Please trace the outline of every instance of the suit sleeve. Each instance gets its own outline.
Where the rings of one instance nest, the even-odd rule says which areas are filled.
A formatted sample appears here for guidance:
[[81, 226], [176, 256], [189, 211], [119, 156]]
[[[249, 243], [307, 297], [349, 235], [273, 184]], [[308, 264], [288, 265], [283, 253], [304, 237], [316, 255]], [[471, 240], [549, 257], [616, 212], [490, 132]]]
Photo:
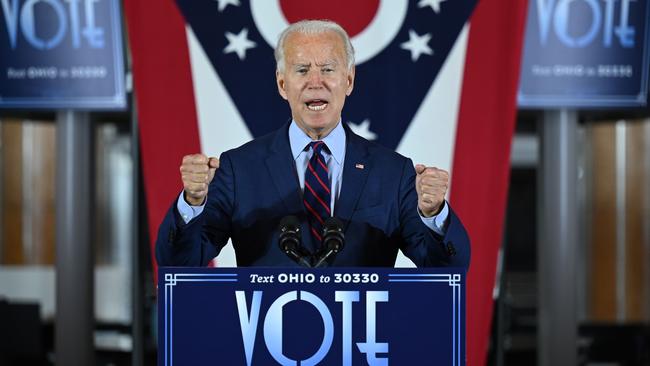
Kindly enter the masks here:
[[468, 268], [470, 260], [470, 244], [468, 235], [463, 225], [450, 206], [449, 208], [448, 225], [444, 236], [435, 233], [424, 224], [417, 212], [417, 193], [415, 187], [415, 180], [416, 174], [411, 159], [406, 159], [403, 169], [400, 183], [399, 204], [400, 228], [402, 240], [400, 248], [406, 256], [412, 260], [419, 267], [450, 266]]
[[156, 244], [156, 258], [160, 266], [205, 266], [216, 256], [227, 243], [231, 233], [232, 226], [231, 221], [235, 198], [234, 182], [235, 178], [232, 163], [228, 154], [224, 152], [220, 159], [220, 165], [209, 187], [206, 204], [202, 213], [185, 224], [176, 207], [176, 200], [170, 207], [159, 228]]

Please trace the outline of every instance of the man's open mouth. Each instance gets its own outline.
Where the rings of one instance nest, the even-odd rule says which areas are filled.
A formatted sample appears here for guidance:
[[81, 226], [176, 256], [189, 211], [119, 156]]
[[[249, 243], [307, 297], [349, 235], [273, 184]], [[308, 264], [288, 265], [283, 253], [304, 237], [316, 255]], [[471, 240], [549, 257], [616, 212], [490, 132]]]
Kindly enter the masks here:
[[324, 110], [327, 106], [328, 105], [328, 101], [321, 99], [311, 99], [313, 100], [309, 100], [305, 103], [308, 109], [312, 111], [320, 111]]

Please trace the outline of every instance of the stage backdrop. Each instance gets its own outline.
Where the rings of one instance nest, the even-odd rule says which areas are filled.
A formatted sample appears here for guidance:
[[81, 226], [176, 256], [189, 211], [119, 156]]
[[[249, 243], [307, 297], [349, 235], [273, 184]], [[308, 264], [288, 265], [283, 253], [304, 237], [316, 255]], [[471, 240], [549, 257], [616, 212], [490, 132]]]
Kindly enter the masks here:
[[[414, 162], [441, 167], [451, 172], [450, 202], [468, 229], [472, 242], [472, 259], [467, 282], [467, 347], [468, 365], [479, 365], [485, 362], [492, 311], [492, 299], [498, 250], [501, 240], [509, 174], [509, 157], [516, 110], [515, 104], [526, 2], [515, 0], [422, 0], [414, 1], [398, 0], [328, 1], [326, 6], [315, 6], [310, 1], [270, 0], [126, 0], [125, 4], [132, 55], [147, 205], [152, 244], [164, 214], [182, 189], [178, 168], [183, 155], [199, 152], [214, 156], [279, 127], [290, 118], [289, 106], [278, 95], [275, 83], [273, 50], [278, 34], [288, 23], [307, 18], [331, 19], [340, 23], [350, 34], [357, 56], [355, 89], [343, 112], [343, 119], [355, 132], [412, 158]], [[217, 265], [233, 265], [232, 252], [226, 251], [217, 261]], [[397, 265], [409, 265], [402, 257]]]

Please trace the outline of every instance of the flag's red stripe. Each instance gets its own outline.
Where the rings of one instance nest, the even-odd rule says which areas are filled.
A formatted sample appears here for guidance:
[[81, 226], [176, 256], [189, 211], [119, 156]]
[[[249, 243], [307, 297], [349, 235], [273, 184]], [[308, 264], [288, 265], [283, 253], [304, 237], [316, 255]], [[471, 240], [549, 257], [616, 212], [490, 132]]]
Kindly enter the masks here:
[[[130, 45], [133, 56], [133, 74], [135, 87], [141, 147], [140, 145], [151, 246], [154, 242], [159, 225], [170, 204], [179, 193], [182, 188], [178, 169], [183, 155], [200, 152], [200, 145], [184, 19], [182, 17], [173, 0], [124, 0]], [[156, 272], [154, 259], [154, 278]]]
[[[467, 281], [467, 365], [483, 365], [486, 358], [492, 313], [492, 293], [494, 285], [498, 249], [501, 243], [510, 167], [510, 150], [516, 115], [516, 93], [518, 84], [523, 33], [527, 5], [526, 1], [510, 0], [480, 0], [472, 16], [467, 50], [454, 156], [451, 196], [452, 206], [460, 215], [469, 233], [472, 243], [472, 258]], [[481, 180], [481, 184], [476, 184], [477, 177], [490, 177]]]

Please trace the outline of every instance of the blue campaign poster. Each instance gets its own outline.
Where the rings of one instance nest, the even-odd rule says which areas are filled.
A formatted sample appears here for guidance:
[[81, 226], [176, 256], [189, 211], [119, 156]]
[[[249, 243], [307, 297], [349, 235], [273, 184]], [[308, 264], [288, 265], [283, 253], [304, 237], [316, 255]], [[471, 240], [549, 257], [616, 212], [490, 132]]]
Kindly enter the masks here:
[[520, 107], [540, 107], [553, 108], [557, 107], [590, 108], [613, 107], [637, 107], [646, 105], [648, 97], [648, 74], [650, 67], [649, 49], [650, 41], [650, 8], [647, 0], [530, 0], [521, 73], [518, 101]]
[[120, 5], [119, 0], [0, 0], [2, 14], [0, 21], [0, 108], [95, 109], [123, 109], [126, 105], [124, 86], [124, 67]]

